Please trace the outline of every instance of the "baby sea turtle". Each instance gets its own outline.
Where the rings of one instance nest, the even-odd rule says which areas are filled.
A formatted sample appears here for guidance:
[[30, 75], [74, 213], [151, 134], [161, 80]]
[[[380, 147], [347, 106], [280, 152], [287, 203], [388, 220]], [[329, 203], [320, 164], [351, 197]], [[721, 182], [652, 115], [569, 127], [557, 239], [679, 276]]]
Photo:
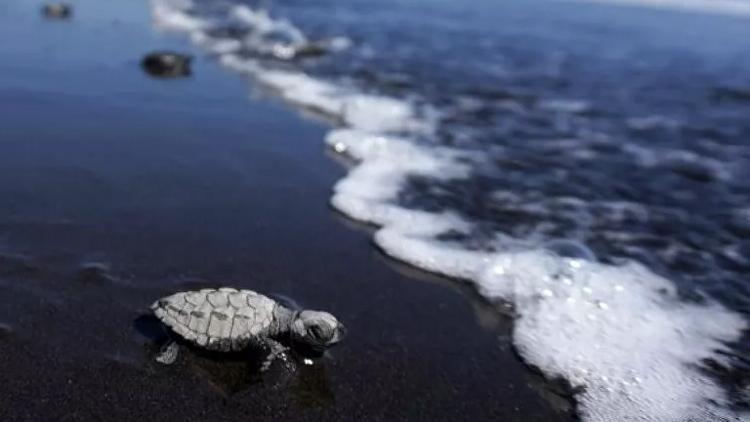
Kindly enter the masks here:
[[69, 18], [72, 14], [72, 6], [66, 3], [59, 3], [57, 4], [47, 4], [42, 7], [42, 13], [46, 18], [55, 19], [65, 19]]
[[[151, 308], [155, 315], [174, 332], [192, 344], [214, 351], [226, 352], [242, 350], [251, 347], [264, 347], [270, 352], [260, 369], [266, 371], [275, 358], [288, 349], [281, 343], [288, 341], [306, 346], [318, 352], [341, 342], [346, 328], [332, 315], [325, 312], [308, 310], [298, 311], [292, 310], [261, 294], [247, 289], [221, 288], [176, 293], [153, 302]], [[175, 341], [171, 341], [163, 347], [156, 360], [165, 364], [171, 364], [176, 360], [179, 347]]]
[[148, 73], [154, 76], [161, 77], [176, 77], [189, 76], [191, 73], [191, 66], [192, 57], [188, 55], [167, 51], [158, 51], [146, 55], [143, 59], [141, 63], [142, 68]]

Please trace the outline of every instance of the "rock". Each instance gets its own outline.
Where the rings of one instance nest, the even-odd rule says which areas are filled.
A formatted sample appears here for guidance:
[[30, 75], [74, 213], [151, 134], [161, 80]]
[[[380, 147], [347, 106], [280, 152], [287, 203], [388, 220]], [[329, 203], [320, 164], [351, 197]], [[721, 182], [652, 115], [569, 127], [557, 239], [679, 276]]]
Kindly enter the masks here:
[[301, 58], [316, 57], [324, 55], [328, 52], [328, 44], [321, 42], [310, 42], [298, 46], [295, 50], [294, 58]]
[[192, 56], [187, 55], [174, 52], [164, 51], [159, 52], [154, 52], [149, 54], [144, 57], [141, 63], [142, 68], [151, 75], [157, 77], [166, 78], [185, 77], [191, 75], [191, 66]]
[[292, 60], [319, 57], [327, 54], [330, 50], [330, 43], [324, 40], [322, 41], [316, 41], [300, 43], [290, 44], [281, 43], [277, 44], [272, 48], [271, 53], [275, 58], [282, 60]]

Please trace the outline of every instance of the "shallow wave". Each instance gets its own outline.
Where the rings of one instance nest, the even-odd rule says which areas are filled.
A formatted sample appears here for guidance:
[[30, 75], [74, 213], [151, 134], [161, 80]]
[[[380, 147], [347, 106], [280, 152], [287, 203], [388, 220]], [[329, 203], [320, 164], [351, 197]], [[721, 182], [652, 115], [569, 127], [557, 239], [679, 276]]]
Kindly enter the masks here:
[[575, 1], [582, 1], [630, 5], [658, 8], [684, 10], [689, 11], [715, 13], [742, 16], [750, 16], [750, 2], [743, 0], [572, 0]]
[[[722, 356], [729, 351], [727, 344], [738, 341], [747, 324], [739, 315], [706, 298], [703, 304], [682, 302], [673, 283], [639, 264], [609, 265], [597, 261], [587, 247], [566, 241], [537, 246], [538, 242], [508, 242], [502, 233], [479, 249], [440, 237], [448, 232], [470, 235], [476, 224], [453, 212], [410, 209], [399, 204], [399, 195], [410, 178], [421, 176], [436, 181], [466, 180], [482, 157], [469, 152], [429, 142], [438, 130], [434, 108], [403, 99], [368, 93], [343, 82], [315, 77], [291, 66], [275, 66], [256, 57], [254, 53], [307, 42], [309, 38], [287, 20], [274, 19], [265, 11], [238, 5], [203, 15], [198, 7], [186, 1], [156, 0], [152, 5], [156, 27], [188, 33], [193, 41], [217, 55], [222, 65], [249, 76], [292, 105], [325, 115], [337, 124], [325, 139], [328, 147], [356, 162], [346, 177], [335, 185], [332, 206], [352, 218], [379, 226], [374, 242], [390, 256], [424, 269], [472, 282], [485, 297], [511, 305], [515, 316], [513, 342], [524, 361], [542, 371], [547, 377], [565, 379], [571, 386], [583, 420], [593, 420], [711, 421], [741, 417], [728, 409], [725, 391], [700, 368], [704, 360], [726, 363]], [[548, 110], [569, 113], [585, 113], [589, 107], [583, 102], [550, 100], [539, 103]], [[676, 166], [694, 168], [695, 157], [682, 154], [669, 161]], [[243, 26], [236, 37], [219, 35], [223, 26], [237, 27]], [[634, 207], [614, 207], [628, 213]], [[501, 190], [493, 200], [503, 202]]]

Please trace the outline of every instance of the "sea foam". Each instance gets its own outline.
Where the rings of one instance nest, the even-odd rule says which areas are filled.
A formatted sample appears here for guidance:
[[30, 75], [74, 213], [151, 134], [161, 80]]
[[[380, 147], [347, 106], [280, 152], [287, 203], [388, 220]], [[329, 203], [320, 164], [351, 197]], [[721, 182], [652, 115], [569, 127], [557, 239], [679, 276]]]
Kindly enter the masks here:
[[152, 15], [155, 26], [160, 29], [175, 31], [191, 32], [200, 30], [212, 26], [209, 20], [191, 16], [186, 12], [192, 5], [191, 0], [170, 0], [166, 1], [158, 0], [151, 1], [152, 7]]
[[[436, 130], [430, 111], [409, 101], [364, 93], [339, 82], [319, 79], [301, 71], [268, 67], [260, 60], [236, 54], [239, 46], [230, 39], [211, 38], [206, 30], [222, 20], [238, 20], [260, 32], [281, 31], [293, 40], [306, 38], [291, 22], [273, 19], [268, 13], [243, 6], [231, 7], [223, 18], [199, 18], [190, 14], [191, 4], [185, 1], [159, 0], [154, 2], [154, 20], [159, 27], [187, 32], [195, 42], [217, 55], [224, 66], [247, 75], [292, 105], [326, 114], [339, 126], [328, 134], [325, 141], [332, 150], [356, 162], [346, 177], [336, 184], [331, 202], [335, 208], [355, 219], [379, 226], [374, 238], [378, 246], [388, 255], [423, 269], [470, 282], [487, 298], [513, 307], [515, 318], [513, 343], [523, 360], [551, 379], [564, 379], [572, 388], [579, 415], [586, 421], [640, 420], [649, 421], [698, 421], [739, 420], [743, 417], [727, 409], [725, 391], [700, 368], [705, 358], [720, 363], [729, 343], [737, 341], [748, 325], [739, 315], [708, 299], [705, 304], [687, 303], [679, 298], [673, 283], [637, 263], [615, 266], [596, 262], [591, 253], [563, 254], [559, 247], [519, 247], [510, 245], [500, 233], [496, 244], [483, 250], [470, 250], [461, 244], [437, 239], [447, 231], [470, 233], [473, 224], [453, 212], [430, 212], [405, 208], [398, 204], [398, 196], [408, 178], [416, 175], [439, 180], [461, 179], [471, 175], [470, 162], [479, 158], [465, 152], [424, 142]], [[257, 36], [249, 45], [246, 39], [236, 41], [246, 48], [257, 48]], [[551, 108], [560, 109], [562, 103], [550, 100]]]

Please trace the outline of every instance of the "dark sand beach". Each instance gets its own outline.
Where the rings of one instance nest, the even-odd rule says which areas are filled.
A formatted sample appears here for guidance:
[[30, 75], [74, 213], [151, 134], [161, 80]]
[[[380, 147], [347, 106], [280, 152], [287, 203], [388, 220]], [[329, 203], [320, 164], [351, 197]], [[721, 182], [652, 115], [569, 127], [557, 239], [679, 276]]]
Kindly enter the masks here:
[[[408, 270], [382, 257], [371, 244], [369, 229], [352, 223], [328, 207], [332, 184], [344, 174], [344, 168], [324, 153], [325, 123], [302, 117], [275, 99], [250, 97], [244, 81], [222, 69], [182, 39], [152, 31], [147, 3], [139, 1], [74, 1], [75, 13], [70, 21], [51, 22], [41, 19], [38, 3], [11, 0], [0, 6], [0, 105], [0, 419], [8, 421], [426, 420], [564, 421], [573, 419], [568, 403], [522, 364], [509, 345], [510, 321], [487, 309], [492, 306], [464, 286]], [[149, 305], [158, 297], [184, 288], [227, 285], [289, 296], [304, 306], [331, 311], [348, 326], [347, 340], [308, 367], [299, 361], [292, 372], [278, 366], [259, 379], [251, 364], [239, 359], [219, 360], [187, 350], [175, 366], [165, 367], [152, 361], [159, 341], [147, 316]], [[197, 54], [193, 77], [178, 80], [153, 80], [139, 69], [141, 55], [164, 47]]]

